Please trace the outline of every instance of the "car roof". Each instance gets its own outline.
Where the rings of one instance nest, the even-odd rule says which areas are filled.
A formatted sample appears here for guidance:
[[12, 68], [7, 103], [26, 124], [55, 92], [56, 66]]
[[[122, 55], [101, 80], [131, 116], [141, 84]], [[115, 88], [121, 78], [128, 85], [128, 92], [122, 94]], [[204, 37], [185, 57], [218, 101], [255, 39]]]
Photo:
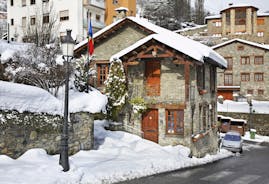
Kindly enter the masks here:
[[225, 134], [234, 135], [240, 135], [241, 136], [239, 132], [234, 131], [230, 131]]

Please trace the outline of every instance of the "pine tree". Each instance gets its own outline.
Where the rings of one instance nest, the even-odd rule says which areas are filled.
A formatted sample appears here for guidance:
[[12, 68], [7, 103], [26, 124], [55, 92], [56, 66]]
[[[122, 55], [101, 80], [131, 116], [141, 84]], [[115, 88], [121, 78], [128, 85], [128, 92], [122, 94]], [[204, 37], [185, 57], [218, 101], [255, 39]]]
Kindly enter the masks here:
[[109, 70], [109, 74], [107, 79], [105, 82], [105, 91], [108, 98], [108, 103], [107, 108], [108, 114], [110, 119], [114, 121], [118, 121], [118, 116], [126, 101], [128, 95], [127, 92], [127, 87], [126, 78], [121, 60], [117, 59], [114, 59], [111, 63]]

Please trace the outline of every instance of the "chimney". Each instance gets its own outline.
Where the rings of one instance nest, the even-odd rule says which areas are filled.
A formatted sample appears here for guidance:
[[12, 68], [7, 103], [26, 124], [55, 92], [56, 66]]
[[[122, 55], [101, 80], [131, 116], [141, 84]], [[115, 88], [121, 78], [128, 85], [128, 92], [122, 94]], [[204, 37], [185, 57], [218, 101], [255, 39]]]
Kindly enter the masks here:
[[232, 3], [227, 4], [230, 6], [231, 6], [234, 4]]
[[129, 11], [128, 8], [122, 7], [118, 7], [120, 8], [116, 8], [115, 10], [117, 13], [116, 19], [118, 20], [123, 19], [127, 17], [127, 11]]

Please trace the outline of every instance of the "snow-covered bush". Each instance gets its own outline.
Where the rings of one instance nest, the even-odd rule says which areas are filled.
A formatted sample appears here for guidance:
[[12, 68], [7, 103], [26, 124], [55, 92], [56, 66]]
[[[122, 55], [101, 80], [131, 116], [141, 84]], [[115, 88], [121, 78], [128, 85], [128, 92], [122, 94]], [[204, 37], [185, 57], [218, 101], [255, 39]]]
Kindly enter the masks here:
[[127, 92], [127, 83], [125, 74], [124, 69], [122, 63], [120, 59], [114, 59], [111, 63], [107, 80], [105, 82], [105, 92], [108, 98], [108, 102], [107, 109], [109, 117], [111, 120], [116, 121], [118, 120], [118, 116], [123, 107], [126, 102], [126, 99], [128, 95]]
[[[88, 62], [87, 61], [87, 57], [83, 55], [82, 56], [81, 58], [76, 60], [75, 65], [74, 75], [75, 77], [74, 84], [77, 90], [81, 92], [86, 91], [84, 92], [88, 92], [88, 88], [87, 87], [89, 78], [95, 76], [93, 75], [97, 72], [92, 68], [88, 68], [90, 67]], [[93, 59], [89, 58], [89, 62], [90, 61]]]
[[140, 114], [144, 112], [147, 108], [147, 105], [145, 101], [142, 97], [134, 97], [136, 98], [132, 98], [130, 101], [131, 106], [132, 105], [134, 115], [135, 114]]

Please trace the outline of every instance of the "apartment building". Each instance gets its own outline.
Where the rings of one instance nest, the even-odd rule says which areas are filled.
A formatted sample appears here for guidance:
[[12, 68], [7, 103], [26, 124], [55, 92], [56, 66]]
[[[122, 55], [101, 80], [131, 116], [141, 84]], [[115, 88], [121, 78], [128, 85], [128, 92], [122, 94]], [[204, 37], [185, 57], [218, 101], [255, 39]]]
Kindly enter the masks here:
[[7, 0], [7, 19], [9, 26], [9, 35], [11, 40], [16, 41], [22, 42], [25, 35], [28, 29], [34, 26], [39, 26], [43, 24], [47, 24], [51, 21], [57, 20], [55, 24], [58, 26], [55, 32], [59, 37], [65, 35], [67, 29], [72, 29], [72, 37], [77, 40], [77, 42], [81, 41], [87, 37], [87, 32], [89, 19], [91, 16], [93, 31], [96, 32], [101, 29], [105, 26], [104, 22], [105, 18], [105, 4], [104, 0], [37, 0]]
[[106, 4], [105, 23], [107, 25], [109, 25], [117, 20], [117, 11], [114, 10], [118, 9], [127, 10], [126, 14], [128, 15], [126, 16], [136, 16], [136, 0], [106, 0]]
[[251, 41], [262, 43], [269, 43], [269, 13], [262, 13], [258, 12], [258, 8], [252, 5], [244, 4], [230, 4], [227, 8], [221, 10], [219, 15], [209, 16], [205, 18], [206, 23], [208, 28], [208, 35], [216, 37], [226, 37], [230, 39], [239, 38]]
[[222, 95], [224, 99], [228, 99], [232, 100], [236, 96], [246, 96], [247, 94], [251, 94], [255, 100], [269, 100], [269, 75], [268, 71], [269, 67], [269, 45], [257, 44], [259, 43], [244, 40], [240, 39], [233, 39], [211, 47], [226, 59], [228, 65], [226, 70], [218, 70], [217, 77], [218, 95]]

